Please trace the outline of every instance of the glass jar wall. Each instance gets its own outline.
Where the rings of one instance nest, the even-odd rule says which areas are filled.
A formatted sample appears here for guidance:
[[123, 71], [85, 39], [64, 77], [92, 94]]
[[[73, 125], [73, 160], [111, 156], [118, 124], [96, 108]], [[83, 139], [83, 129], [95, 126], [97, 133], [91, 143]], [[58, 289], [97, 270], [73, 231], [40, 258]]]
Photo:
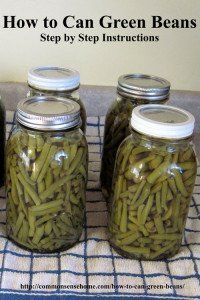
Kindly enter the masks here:
[[[191, 135], [193, 131], [194, 121], [193, 117], [188, 113], [184, 111], [170, 107], [157, 105], [149, 106], [142, 106], [133, 110], [132, 123], [133, 128], [131, 134], [122, 143], [119, 148], [116, 158], [116, 162], [113, 180], [113, 188], [111, 209], [109, 227], [111, 245], [122, 255], [126, 257], [151, 260], [155, 260], [169, 257], [175, 255], [180, 248], [196, 176], [197, 166], [195, 154], [192, 147], [191, 140]], [[135, 114], [138, 118], [133, 118]]]
[[[81, 130], [79, 130], [80, 120], [79, 113], [79, 105], [70, 100], [52, 97], [33, 97], [19, 103], [18, 107], [17, 118], [18, 122], [9, 139], [7, 146], [7, 162], [6, 179], [7, 201], [7, 233], [9, 238], [18, 244], [33, 251], [44, 252], [52, 252], [69, 248], [78, 241], [83, 229], [87, 175], [88, 153], [86, 140]], [[39, 111], [45, 111], [46, 113], [38, 115]]]
[[119, 77], [117, 92], [118, 94], [116, 99], [111, 106], [108, 111], [105, 122], [104, 141], [101, 170], [101, 179], [102, 191], [106, 199], [109, 198], [115, 161], [116, 153], [121, 142], [130, 134], [129, 125], [131, 115], [133, 108], [141, 104], [158, 103], [165, 103], [169, 97], [170, 83], [167, 81], [161, 78], [153, 76], [138, 74], [130, 74]]
[[0, 186], [1, 188], [4, 184], [4, 182], [5, 164], [4, 160], [5, 156], [4, 154], [5, 150], [5, 108], [2, 100], [0, 95], [0, 167], [1, 173], [0, 182]]
[[28, 75], [28, 84], [30, 89], [28, 95], [29, 97], [38, 96], [53, 96], [66, 98], [71, 99], [78, 103], [80, 106], [80, 113], [82, 122], [81, 127], [82, 130], [85, 134], [86, 128], [86, 111], [83, 103], [80, 97], [79, 93], [80, 81], [80, 77], [79, 73], [75, 70], [71, 69], [56, 67], [40, 66], [42, 67], [37, 67], [29, 70]]

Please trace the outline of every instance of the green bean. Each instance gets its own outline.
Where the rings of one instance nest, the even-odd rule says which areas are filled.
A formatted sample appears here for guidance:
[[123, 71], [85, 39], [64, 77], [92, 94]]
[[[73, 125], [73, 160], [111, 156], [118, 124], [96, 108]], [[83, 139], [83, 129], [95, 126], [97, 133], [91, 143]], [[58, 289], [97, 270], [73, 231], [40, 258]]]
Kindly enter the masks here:
[[138, 226], [135, 224], [129, 222], [127, 226], [129, 230], [134, 231], [138, 231]]
[[30, 179], [28, 174], [24, 167], [22, 162], [20, 160], [18, 163], [19, 169], [21, 173], [24, 178], [24, 180], [28, 183], [33, 186], [36, 184]]
[[179, 163], [178, 165], [181, 169], [185, 170], [189, 170], [195, 168], [196, 168], [196, 162], [182, 162], [184, 163]]
[[184, 182], [189, 179], [193, 176], [194, 176], [196, 172], [195, 169], [190, 169], [186, 171], [185, 171], [182, 176], [183, 182]]
[[40, 226], [42, 227], [37, 227], [32, 240], [33, 244], [36, 244], [37, 245], [40, 241], [44, 233], [44, 225]]
[[39, 176], [38, 175], [37, 182], [40, 183], [41, 183], [46, 173], [50, 163], [54, 156], [57, 150], [57, 147], [54, 145], [52, 145], [47, 156], [44, 164]]
[[151, 221], [145, 223], [145, 227], [148, 231], [149, 232], [155, 231], [154, 230], [155, 226], [154, 228], [154, 223], [151, 219]]
[[70, 200], [73, 204], [77, 205], [79, 203], [79, 199], [76, 197], [74, 196], [76, 195], [71, 194]]
[[182, 238], [182, 235], [180, 234], [173, 233], [175, 234], [162, 233], [164, 234], [158, 234], [150, 235], [149, 237], [154, 240], [178, 240]]
[[51, 169], [48, 169], [46, 173], [45, 180], [45, 184], [46, 188], [49, 188], [53, 182], [53, 177]]
[[172, 205], [171, 205], [162, 218], [163, 221], [165, 221], [171, 218], [172, 214]]
[[159, 156], [157, 156], [152, 160], [150, 161], [149, 166], [151, 169], [155, 169], [162, 163], [163, 159], [163, 157], [158, 155]]
[[174, 170], [173, 173], [174, 173], [174, 177], [176, 184], [177, 188], [181, 193], [183, 196], [187, 197], [188, 195], [188, 193], [184, 185], [181, 174], [176, 170]]
[[29, 209], [29, 213], [34, 216], [37, 217], [43, 216], [47, 214], [51, 214], [60, 212], [62, 209], [62, 207], [60, 206], [58, 207], [54, 207], [39, 211], [30, 211]]
[[167, 181], [164, 181], [162, 185], [161, 195], [162, 203], [161, 201], [161, 206], [166, 212], [167, 208], [166, 201], [167, 199], [168, 185]]
[[124, 200], [123, 202], [122, 209], [122, 213], [120, 223], [120, 231], [122, 232], [126, 232], [127, 230], [127, 204]]
[[60, 237], [61, 236], [61, 232], [60, 231], [56, 225], [55, 223], [52, 224], [53, 232], [54, 232], [56, 237]]
[[173, 202], [172, 212], [173, 228], [177, 229], [175, 228], [177, 228], [178, 218], [179, 214], [180, 206], [181, 195], [179, 194], [177, 194], [176, 201]]
[[142, 182], [140, 183], [136, 192], [133, 197], [132, 202], [131, 200], [131, 205], [133, 205], [138, 199], [138, 198], [140, 195], [142, 191], [145, 184], [146, 184], [145, 179], [144, 181], [140, 181]]
[[32, 187], [26, 182], [20, 172], [17, 177], [18, 177], [18, 178], [22, 184], [24, 188], [27, 192], [36, 205], [39, 205], [41, 202], [40, 198], [38, 196]]
[[15, 204], [12, 198], [12, 196], [10, 192], [8, 196], [10, 206], [11, 214], [13, 221], [13, 223], [16, 223], [17, 219], [17, 214], [15, 208]]
[[118, 224], [119, 225], [121, 220], [122, 208], [123, 205], [121, 201], [119, 201], [118, 204], [117, 211], [116, 224]]
[[[145, 224], [151, 209], [153, 204], [154, 196], [152, 195], [151, 194], [148, 198], [148, 200], [146, 206], [144, 206], [144, 208], [142, 212], [141, 218], [141, 222], [139, 222], [143, 225]], [[139, 208], [138, 209], [139, 211]]]
[[122, 249], [123, 250], [129, 253], [136, 254], [144, 254], [149, 255], [150, 253], [150, 249], [149, 249], [145, 247], [141, 247], [137, 248], [139, 247], [127, 246], [123, 246], [121, 247]]
[[159, 165], [147, 178], [147, 180], [150, 184], [154, 184], [157, 179], [166, 172], [169, 166], [169, 162], [167, 161], [168, 162], [164, 162]]
[[46, 222], [52, 219], [52, 216], [47, 214], [47, 215], [44, 216], [39, 219], [35, 222], [35, 225], [36, 227], [41, 225]]
[[157, 215], [154, 217], [154, 221], [158, 234], [162, 234], [166, 232], [165, 231], [162, 220], [161, 215]]
[[144, 208], [145, 208], [145, 205], [141, 205], [138, 207], [137, 214], [137, 218], [138, 224], [143, 224], [143, 216], [142, 216]]
[[33, 181], [36, 181], [42, 168], [43, 168], [45, 162], [50, 149], [50, 144], [45, 143], [42, 150], [40, 155], [36, 160], [34, 164], [34, 168], [32, 173], [31, 178]]
[[151, 192], [152, 193], [156, 193], [160, 191], [162, 187], [162, 183], [159, 182], [157, 183], [152, 187]]
[[149, 236], [149, 232], [147, 230], [144, 225], [140, 225], [142, 226], [139, 226], [139, 231], [141, 231], [145, 237]]
[[25, 217], [23, 213], [21, 212], [20, 212], [17, 220], [14, 232], [14, 236], [18, 236], [17, 235], [23, 223], [24, 217]]
[[34, 216], [29, 213], [28, 215], [29, 229], [29, 235], [28, 233], [29, 237], [33, 237], [34, 236], [35, 228], [35, 223], [36, 219], [35, 216]]
[[51, 232], [53, 227], [52, 225], [52, 221], [48, 220], [50, 221], [46, 222], [44, 229], [44, 231], [46, 235], [50, 235]]
[[39, 183], [38, 184], [38, 192], [39, 194], [43, 192], [45, 189], [46, 188], [44, 180]]
[[143, 205], [143, 202], [147, 199], [150, 194], [151, 185], [149, 183], [145, 183], [145, 184], [142, 191], [141, 195], [138, 201], [134, 204], [136, 208], [140, 206], [142, 203]]
[[192, 185], [193, 186], [195, 182], [196, 175], [196, 174], [192, 176], [194, 177], [191, 177], [184, 181], [184, 184], [187, 189], [189, 188], [187, 187]]
[[60, 218], [62, 221], [63, 222], [69, 226], [72, 226], [72, 223], [69, 216], [65, 214], [61, 214], [60, 217]]
[[160, 249], [156, 251], [152, 254], [149, 255], [149, 259], [154, 259], [165, 253], [167, 251], [171, 249], [172, 249], [175, 244], [175, 241], [174, 241], [172, 242], [171, 242], [165, 246]]
[[130, 235], [121, 239], [120, 244], [121, 245], [129, 245], [133, 243], [133, 242], [137, 240], [140, 235], [139, 232], [134, 232], [136, 233], [133, 233]]
[[128, 217], [131, 222], [138, 226], [139, 226], [138, 219], [136, 217], [129, 215]]
[[179, 153], [177, 152], [175, 153], [174, 153], [172, 161], [172, 163], [176, 164], [178, 161]]
[[25, 220], [23, 220], [23, 224], [21, 228], [22, 228], [22, 240], [26, 242], [28, 238], [29, 229], [29, 225], [27, 221]]
[[79, 148], [77, 152], [76, 156], [71, 163], [68, 171], [68, 174], [72, 174], [73, 173], [75, 169], [79, 169], [77, 168], [81, 166], [80, 165], [83, 153], [84, 153], [84, 149], [83, 148]]
[[63, 200], [52, 200], [54, 201], [50, 201], [46, 203], [36, 206], [33, 206], [29, 208], [29, 210], [31, 213], [34, 212], [38, 212], [52, 208], [59, 207], [63, 202]]
[[44, 141], [41, 135], [36, 135], [36, 139], [37, 149], [38, 152], [41, 152], [44, 145]]
[[129, 148], [128, 146], [125, 153], [124, 152], [124, 157], [122, 162], [121, 165], [121, 169], [123, 173], [125, 170], [126, 165], [130, 154], [132, 150], [131, 146], [129, 144]]
[[173, 178], [169, 178], [168, 181], [170, 188], [174, 195], [175, 194], [176, 196], [177, 192], [177, 188], [175, 182]]
[[69, 176], [67, 177], [61, 178], [61, 179], [54, 183], [47, 189], [39, 195], [40, 197], [40, 199], [44, 200], [53, 194], [56, 189], [61, 186], [66, 182], [72, 178]]
[[116, 190], [115, 191], [114, 199], [118, 199], [120, 197], [121, 189], [122, 191], [123, 180], [123, 176], [119, 176]]
[[35, 136], [29, 135], [28, 138], [28, 157], [31, 159], [35, 159], [36, 153], [35, 154], [36, 146], [36, 141]]
[[23, 195], [23, 191], [21, 186], [19, 182], [18, 181], [17, 175], [14, 168], [10, 167], [10, 171], [11, 177], [16, 187], [16, 188], [18, 195], [19, 197], [19, 195]]

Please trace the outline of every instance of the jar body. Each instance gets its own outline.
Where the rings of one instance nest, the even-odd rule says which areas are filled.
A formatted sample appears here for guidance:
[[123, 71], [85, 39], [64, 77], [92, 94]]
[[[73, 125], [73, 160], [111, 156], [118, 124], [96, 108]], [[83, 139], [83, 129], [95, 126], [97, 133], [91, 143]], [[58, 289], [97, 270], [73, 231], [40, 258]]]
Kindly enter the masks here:
[[187, 141], [182, 140], [174, 142], [144, 138], [139, 134], [134, 132], [124, 140], [120, 146], [117, 154], [114, 174], [113, 179], [113, 187], [112, 202], [109, 225], [110, 241], [111, 245], [122, 255], [126, 257], [151, 260], [155, 260], [170, 257], [176, 254], [180, 248], [190, 202], [195, 182], [197, 167], [195, 155], [191, 144]]
[[80, 114], [82, 122], [81, 127], [81, 129], [85, 134], [86, 130], [86, 125], [87, 121], [86, 112], [84, 105], [81, 99], [80, 98], [78, 90], [68, 91], [58, 91], [44, 90], [40, 90], [29, 86], [29, 91], [28, 96], [32, 97], [37, 96], [54, 96], [58, 97], [67, 98], [73, 100], [79, 104], [80, 106]]
[[19, 125], [17, 125], [13, 131], [9, 139], [6, 150], [6, 182], [7, 204], [7, 233], [9, 238], [20, 245], [33, 251], [42, 252], [52, 252], [69, 248], [78, 241], [82, 231], [84, 219], [86, 185], [87, 181], [87, 170], [88, 156], [87, 143], [82, 131], [78, 129], [74, 129], [64, 132], [49, 132], [33, 131]]
[[[102, 156], [101, 175], [100, 174], [101, 181], [102, 191], [105, 198], [109, 199], [110, 194], [111, 192], [112, 180], [116, 156], [118, 148], [121, 143], [130, 133], [129, 124], [131, 116], [132, 110], [137, 106], [143, 104], [147, 104], [154, 103], [148, 100], [128, 98], [123, 97], [118, 95], [116, 100], [113, 103], [108, 111], [105, 121], [104, 140], [103, 152]], [[159, 100], [159, 104], [163, 104], [169, 99]]]
[[5, 131], [6, 126], [5, 121], [5, 108], [0, 96], [0, 167], [1, 173], [0, 182], [0, 186], [1, 188], [4, 184], [5, 165], [4, 159], [5, 157], [5, 134], [6, 136]]

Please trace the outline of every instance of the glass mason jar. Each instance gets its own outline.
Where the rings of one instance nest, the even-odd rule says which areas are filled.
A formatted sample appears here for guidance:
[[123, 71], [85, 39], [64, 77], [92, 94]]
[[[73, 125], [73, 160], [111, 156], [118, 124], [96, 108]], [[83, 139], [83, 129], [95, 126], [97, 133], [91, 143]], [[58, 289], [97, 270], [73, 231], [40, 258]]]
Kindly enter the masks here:
[[29, 97], [36, 96], [53, 96], [66, 98], [71, 99], [77, 102], [80, 106], [80, 113], [82, 121], [81, 128], [84, 133], [86, 132], [86, 111], [83, 103], [80, 98], [79, 94], [80, 78], [80, 74], [75, 70], [66, 68], [56, 67], [43, 66], [39, 67], [35, 67], [28, 71], [28, 83], [30, 90], [28, 94]]
[[130, 133], [129, 124], [133, 108], [141, 104], [158, 103], [164, 103], [169, 99], [170, 83], [164, 79], [158, 77], [140, 74], [129, 74], [127, 75], [123, 75], [118, 79], [117, 98], [110, 107], [107, 113], [105, 122], [104, 141], [101, 170], [100, 178], [101, 180], [102, 191], [105, 198], [109, 199], [114, 168], [115, 159], [118, 148], [120, 144]]
[[131, 258], [154, 260], [170, 257], [176, 254], [180, 248], [190, 202], [194, 187], [197, 169], [195, 154], [192, 147], [191, 141], [194, 125], [194, 117], [189, 113], [181, 109], [163, 105], [142, 105], [133, 110], [131, 121], [132, 133], [121, 144], [117, 153], [115, 169], [113, 178], [112, 195], [112, 201], [109, 224], [110, 242], [113, 247], [123, 256]]
[[4, 182], [5, 166], [4, 160], [5, 154], [4, 156], [5, 148], [5, 127], [6, 129], [5, 122], [5, 108], [2, 100], [0, 95], [0, 168], [1, 172], [0, 183], [0, 187], [4, 186]]
[[70, 247], [78, 241], [82, 233], [84, 218], [88, 157], [87, 143], [83, 132], [79, 129], [81, 121], [80, 118], [80, 106], [74, 101], [61, 98], [40, 96], [26, 99], [18, 104], [17, 113], [17, 124], [9, 139], [6, 150], [6, 157], [7, 161], [6, 170], [7, 218], [7, 234], [10, 239], [19, 245], [36, 252], [52, 252], [66, 249]]

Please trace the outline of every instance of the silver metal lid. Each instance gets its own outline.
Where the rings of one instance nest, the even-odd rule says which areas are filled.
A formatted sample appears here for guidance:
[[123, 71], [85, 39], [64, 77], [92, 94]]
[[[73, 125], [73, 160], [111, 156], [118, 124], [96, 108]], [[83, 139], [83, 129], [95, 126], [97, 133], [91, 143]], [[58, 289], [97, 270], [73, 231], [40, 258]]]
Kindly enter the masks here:
[[17, 108], [17, 114], [16, 118], [19, 123], [27, 127], [43, 131], [51, 131], [64, 130], [72, 128], [77, 126], [81, 124], [80, 113], [80, 108], [79, 104], [72, 100], [64, 98], [49, 96], [38, 96], [28, 98], [19, 102]]
[[57, 91], [63, 91], [72, 90], [78, 88], [80, 84], [80, 75], [77, 71], [73, 69], [54, 66], [39, 66], [41, 67], [36, 67], [29, 70], [28, 75], [28, 83], [31, 87], [42, 90]]
[[122, 95], [123, 96], [132, 97], [138, 99], [144, 99], [152, 101], [155, 101], [162, 100], [168, 97], [170, 89], [170, 82], [162, 78], [154, 76], [142, 74], [127, 74], [120, 76], [118, 80], [118, 93]]

